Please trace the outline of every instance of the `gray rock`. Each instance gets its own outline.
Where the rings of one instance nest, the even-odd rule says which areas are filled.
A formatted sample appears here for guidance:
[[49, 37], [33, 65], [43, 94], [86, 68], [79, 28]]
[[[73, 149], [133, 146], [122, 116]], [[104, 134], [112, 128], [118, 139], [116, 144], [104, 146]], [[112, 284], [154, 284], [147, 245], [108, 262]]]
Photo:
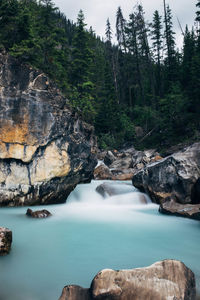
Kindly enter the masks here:
[[95, 168], [94, 173], [94, 179], [99, 180], [108, 180], [112, 179], [112, 175], [113, 176], [110, 170], [105, 164], [103, 164], [99, 165], [99, 166]]
[[104, 161], [105, 165], [110, 166], [116, 159], [116, 158], [112, 152], [110, 151], [108, 151], [105, 156], [104, 159]]
[[26, 215], [33, 218], [46, 218], [52, 216], [52, 215], [49, 211], [44, 209], [45, 210], [33, 211], [31, 209], [27, 209]]
[[0, 227], [0, 256], [2, 256], [6, 255], [10, 252], [11, 248], [12, 240], [12, 231], [7, 228], [3, 227]]
[[79, 286], [73, 285], [69, 285], [64, 287], [61, 295], [59, 299], [60, 300], [92, 300], [91, 296], [90, 295], [90, 290], [88, 289], [83, 288]]
[[168, 201], [161, 204], [158, 211], [164, 214], [172, 215], [189, 218], [197, 220], [200, 220], [200, 204], [190, 205], [192, 204], [181, 204], [177, 203], [172, 200], [170, 201]]
[[173, 200], [176, 202], [184, 204], [195, 204], [200, 203], [199, 195], [200, 161], [200, 143], [196, 143], [180, 152], [176, 153], [161, 160], [157, 162], [146, 165], [144, 169], [136, 173], [133, 177], [132, 182], [134, 186], [142, 191], [147, 192], [150, 196], [153, 202], [159, 203], [163, 203], [166, 201]]
[[129, 270], [123, 270], [115, 271], [110, 269], [106, 269], [98, 273], [91, 284], [91, 290], [93, 299], [103, 300], [107, 299], [112, 300], [166, 300], [172, 299], [187, 300], [194, 300], [196, 295], [195, 282], [195, 278], [193, 272], [185, 266], [182, 262], [173, 260], [163, 260], [165, 261], [158, 262], [148, 267]]
[[94, 168], [97, 162], [95, 155], [93, 154], [96, 144], [96, 139], [93, 133], [93, 127], [83, 122], [77, 114], [72, 111], [68, 104], [68, 100], [64, 98], [54, 83], [50, 81], [46, 75], [23, 64], [8, 55], [0, 54], [0, 164], [0, 206], [16, 206], [59, 203], [65, 202], [69, 194], [79, 182], [87, 182], [92, 178]]

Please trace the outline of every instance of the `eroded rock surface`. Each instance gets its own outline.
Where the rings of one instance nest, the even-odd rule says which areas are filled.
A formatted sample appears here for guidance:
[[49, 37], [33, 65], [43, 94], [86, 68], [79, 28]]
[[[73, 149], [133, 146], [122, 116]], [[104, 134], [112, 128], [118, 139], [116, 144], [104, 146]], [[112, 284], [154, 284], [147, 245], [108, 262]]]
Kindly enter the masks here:
[[6, 255], [10, 252], [12, 240], [12, 231], [7, 228], [3, 227], [0, 227], [0, 254], [1, 256]]
[[52, 216], [52, 215], [49, 211], [44, 209], [43, 210], [35, 211], [30, 210], [32, 209], [27, 209], [26, 215], [33, 218], [46, 218]]
[[92, 281], [90, 289], [85, 289], [75, 286], [66, 286], [63, 290], [62, 294], [59, 300], [177, 300], [195, 300], [196, 292], [194, 273], [181, 262], [174, 260], [164, 260], [156, 263], [148, 267], [126, 270], [121, 270], [115, 271], [111, 269], [105, 269], [98, 273]]
[[93, 128], [81, 120], [69, 107], [66, 100], [54, 84], [50, 81], [46, 75], [25, 65], [20, 64], [16, 59], [4, 54], [0, 54], [0, 205], [3, 206], [46, 204], [64, 202], [69, 194], [79, 182], [89, 181], [92, 176], [93, 170], [96, 164], [96, 159], [91, 150], [95, 143], [95, 138], [93, 134]]
[[173, 200], [176, 202], [184, 204], [196, 204], [200, 203], [200, 190], [199, 186], [200, 170], [200, 143], [196, 143], [191, 146], [181, 151], [167, 157], [155, 163], [149, 164], [141, 170], [134, 175], [132, 181], [133, 185], [143, 191], [147, 192], [150, 196], [152, 200], [157, 203], [163, 203], [167, 201]]
[[92, 283], [91, 288], [93, 299], [130, 300], [172, 300], [176, 299], [183, 300], [195, 300], [196, 289], [195, 288], [195, 280], [193, 272], [185, 266], [182, 262], [171, 260], [167, 260], [155, 263], [149, 267], [129, 270], [124, 270], [116, 271], [108, 269], [102, 271], [97, 274]]

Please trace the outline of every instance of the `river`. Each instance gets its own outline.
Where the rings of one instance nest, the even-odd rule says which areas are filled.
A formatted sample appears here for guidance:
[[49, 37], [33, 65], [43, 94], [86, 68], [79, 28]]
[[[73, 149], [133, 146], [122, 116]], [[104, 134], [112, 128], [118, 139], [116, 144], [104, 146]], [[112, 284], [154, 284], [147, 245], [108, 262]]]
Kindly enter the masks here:
[[47, 219], [31, 219], [25, 215], [27, 208], [0, 208], [0, 226], [9, 227], [13, 232], [13, 239], [12, 250], [8, 256], [0, 257], [0, 300], [57, 300], [64, 286], [70, 284], [77, 284], [88, 288], [91, 281], [98, 271], [104, 268], [123, 269], [147, 266], [162, 259], [177, 259], [182, 261], [195, 272], [197, 283], [200, 283], [200, 222], [187, 219], [159, 214], [157, 205], [151, 203], [145, 204], [140, 204], [138, 191], [128, 182], [111, 182], [120, 190], [120, 195], [104, 198], [95, 191], [96, 187], [104, 181], [93, 181], [89, 184], [79, 184], [69, 197], [67, 203], [60, 205], [34, 207], [34, 210], [46, 208], [54, 215]]

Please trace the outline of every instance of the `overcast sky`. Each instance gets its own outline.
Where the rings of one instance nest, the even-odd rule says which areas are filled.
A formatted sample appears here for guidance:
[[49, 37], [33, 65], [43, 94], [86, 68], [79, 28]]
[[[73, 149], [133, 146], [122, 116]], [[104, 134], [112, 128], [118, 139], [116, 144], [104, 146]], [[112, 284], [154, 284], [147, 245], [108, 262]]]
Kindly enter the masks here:
[[[88, 29], [91, 25], [94, 31], [100, 36], [104, 36], [105, 30], [105, 26], [107, 18], [109, 18], [113, 28], [113, 32], [115, 29], [115, 17], [118, 6], [121, 6], [125, 18], [127, 19], [133, 8], [137, 3], [137, 2], [142, 3], [145, 11], [145, 15], [147, 20], [151, 22], [153, 13], [156, 9], [163, 13], [163, 0], [145, 0], [141, 1], [133, 0], [55, 0], [53, 1], [56, 5], [66, 16], [68, 18], [74, 21], [76, 21], [79, 10], [82, 9], [84, 13]], [[172, 10], [174, 18], [174, 30], [177, 34], [177, 40], [179, 47], [182, 43], [181, 31], [177, 21], [177, 16], [180, 21], [182, 27], [185, 28], [185, 25], [188, 24], [190, 28], [194, 22], [196, 9], [195, 4], [198, 2], [195, 0], [166, 0], [166, 3], [169, 4]]]

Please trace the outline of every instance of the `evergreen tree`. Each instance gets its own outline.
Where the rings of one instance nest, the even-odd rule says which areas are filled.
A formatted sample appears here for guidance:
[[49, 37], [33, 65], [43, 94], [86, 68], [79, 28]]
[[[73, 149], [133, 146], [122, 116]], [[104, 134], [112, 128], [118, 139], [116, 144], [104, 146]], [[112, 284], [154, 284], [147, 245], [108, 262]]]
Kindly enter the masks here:
[[71, 96], [71, 101], [73, 105], [79, 109], [84, 117], [88, 121], [93, 122], [95, 115], [93, 104], [94, 99], [93, 94], [94, 85], [91, 81], [92, 74], [91, 73], [91, 68], [93, 56], [92, 49], [89, 48], [89, 34], [85, 29], [86, 25], [84, 22], [84, 15], [82, 10], [80, 10], [78, 15], [76, 32], [73, 39], [72, 44], [72, 51], [71, 74], [70, 81], [73, 88], [73, 92]]
[[122, 12], [121, 7], [118, 7], [116, 18], [116, 33], [118, 44], [120, 49], [126, 53], [127, 51], [126, 40], [125, 29], [126, 25], [126, 21], [123, 16]]
[[160, 16], [158, 11], [156, 10], [154, 13], [153, 17], [153, 21], [151, 25], [152, 28], [151, 33], [151, 40], [153, 41], [152, 45], [154, 58], [156, 65], [156, 94], [159, 96], [161, 96], [162, 92], [162, 88], [161, 83], [162, 82], [161, 77], [161, 65], [163, 45], [163, 41], [162, 28], [163, 28], [162, 23], [162, 17]]

